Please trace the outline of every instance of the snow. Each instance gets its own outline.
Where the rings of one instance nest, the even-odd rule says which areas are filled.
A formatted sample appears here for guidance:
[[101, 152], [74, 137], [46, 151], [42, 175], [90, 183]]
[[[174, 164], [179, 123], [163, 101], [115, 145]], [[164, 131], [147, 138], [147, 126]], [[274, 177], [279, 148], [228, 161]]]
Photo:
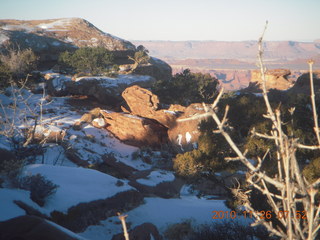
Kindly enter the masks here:
[[54, 46], [60, 46], [61, 44], [61, 43], [57, 41], [53, 41], [52, 44]]
[[179, 144], [182, 148], [182, 138], [183, 138], [182, 134], [178, 134], [177, 140], [178, 146]]
[[24, 167], [23, 176], [39, 174], [44, 176], [55, 184], [59, 185], [56, 192], [52, 196], [48, 198], [44, 208], [51, 212], [55, 210], [65, 212], [71, 207], [83, 202], [88, 202], [100, 199], [106, 199], [118, 193], [132, 189], [133, 188], [125, 184], [122, 186], [116, 186], [117, 179], [111, 176], [92, 169], [58, 166], [35, 164]]
[[63, 75], [61, 76], [59, 75], [55, 77], [52, 81], [53, 87], [58, 91], [65, 90], [65, 83], [72, 80], [71, 79], [70, 77], [63, 76]]
[[[150, 198], [145, 198], [145, 204], [142, 205], [126, 213], [128, 215], [127, 222], [132, 222], [131, 229], [146, 222], [149, 222], [155, 225], [162, 234], [167, 227], [171, 224], [183, 221], [190, 218], [194, 224], [210, 224], [214, 223], [212, 217], [212, 211], [231, 211], [225, 205], [223, 200], [210, 200], [198, 198], [195, 196], [184, 196], [180, 198], [174, 199]], [[92, 240], [111, 239], [113, 235], [122, 232], [121, 226], [117, 217], [113, 217], [101, 222], [100, 226], [91, 226], [87, 228], [85, 232], [78, 234]]]
[[176, 115], [178, 113], [174, 112], [176, 111], [164, 110], [165, 113], [170, 113], [168, 114]]
[[143, 120], [143, 118], [141, 117], [129, 114], [123, 114], [124, 116], [130, 118], [134, 119]]
[[39, 210], [41, 208], [29, 198], [29, 191], [22, 190], [16, 189], [8, 189], [0, 188], [0, 204], [1, 210], [0, 217], [0, 221], [4, 221], [15, 217], [21, 216], [26, 214], [24, 210], [17, 206], [13, 201], [16, 200], [22, 201], [32, 207]]
[[190, 143], [192, 136], [188, 131], [185, 136], [187, 143]]
[[106, 125], [104, 118], [96, 118], [92, 121], [98, 124], [98, 126], [103, 127]]
[[43, 155], [38, 156], [35, 163], [40, 164], [55, 165], [59, 166], [78, 167], [75, 163], [71, 162], [65, 155], [63, 147], [57, 144], [47, 144], [45, 145], [44, 146], [44, 151]]
[[44, 220], [48, 223], [58, 229], [65, 233], [73, 239], [78, 240], [86, 240], [86, 239], [82, 237], [67, 229], [55, 223], [48, 220]]
[[[36, 26], [42, 29], [47, 30], [49, 30], [47, 29], [53, 30], [52, 28], [59, 26], [59, 27], [63, 27], [67, 25], [71, 24], [72, 19], [65, 18], [63, 19], [59, 19], [50, 23], [43, 23]], [[60, 29], [59, 29], [57, 30], [62, 30]]]
[[138, 179], [137, 182], [141, 184], [151, 186], [155, 186], [162, 182], [172, 182], [175, 178], [175, 176], [170, 172], [162, 170], [157, 170], [159, 171], [153, 171], [145, 178], [147, 179]]
[[121, 84], [128, 85], [132, 84], [136, 82], [142, 82], [146, 81], [155, 80], [150, 76], [142, 75], [138, 75], [126, 74], [128, 75], [119, 74], [116, 78], [106, 77], [105, 76], [99, 77], [79, 77], [75, 79], [75, 82], [83, 81], [98, 80], [101, 86], [106, 87], [116, 87]]

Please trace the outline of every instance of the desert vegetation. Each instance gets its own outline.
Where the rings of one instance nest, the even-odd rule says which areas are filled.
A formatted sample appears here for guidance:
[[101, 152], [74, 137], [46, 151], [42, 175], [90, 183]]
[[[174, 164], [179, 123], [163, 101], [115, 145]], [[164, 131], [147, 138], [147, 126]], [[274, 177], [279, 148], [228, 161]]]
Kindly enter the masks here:
[[85, 47], [77, 49], [74, 53], [68, 51], [61, 53], [59, 59], [59, 63], [63, 71], [71, 73], [80, 73], [96, 75], [106, 73], [111, 69], [107, 69], [115, 63], [113, 63], [114, 59], [113, 54], [106, 49], [102, 47]]

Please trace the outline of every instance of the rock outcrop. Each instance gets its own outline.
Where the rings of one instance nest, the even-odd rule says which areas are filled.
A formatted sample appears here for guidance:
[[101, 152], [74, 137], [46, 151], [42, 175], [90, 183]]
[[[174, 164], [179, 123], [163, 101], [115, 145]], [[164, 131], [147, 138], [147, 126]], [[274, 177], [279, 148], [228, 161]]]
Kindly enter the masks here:
[[118, 104], [122, 101], [121, 94], [127, 87], [134, 85], [138, 85], [142, 87], [147, 88], [151, 87], [155, 80], [152, 76], [132, 75], [119, 75], [115, 78], [105, 77], [84, 77], [78, 78], [73, 81], [69, 78], [65, 76], [57, 74], [53, 74], [48, 82], [48, 90], [49, 94], [56, 96], [75, 95], [83, 95], [93, 97], [98, 101], [103, 104], [111, 106], [114, 106]]
[[172, 69], [170, 65], [160, 59], [152, 57], [150, 57], [148, 64], [144, 64], [135, 69], [134, 73], [137, 74], [144, 75], [148, 75], [153, 77], [158, 80], [170, 80], [172, 76]]
[[120, 113], [114, 112], [110, 113], [105, 111], [101, 111], [101, 112], [107, 125], [106, 129], [116, 136], [119, 139], [124, 142], [134, 146], [150, 146], [155, 147], [160, 145], [166, 143], [168, 139], [167, 130], [164, 126], [153, 120], [140, 117], [124, 113]]
[[62, 19], [36, 20], [25, 21], [21, 20], [0, 20], [0, 39], [4, 39], [4, 41], [0, 42], [0, 45], [9, 44], [18, 44], [22, 49], [27, 48], [31, 48], [36, 54], [40, 56], [41, 61], [53, 61], [57, 60], [60, 53], [67, 50], [69, 51], [73, 51], [78, 48], [87, 46], [89, 47], [100, 46], [104, 47], [113, 52], [116, 56], [116, 58], [127, 58], [127, 55], [135, 51], [135, 47], [132, 43], [103, 32], [87, 21], [80, 18], [66, 18]]
[[176, 112], [172, 111], [164, 110], [159, 110], [159, 101], [158, 96], [154, 94], [148, 90], [135, 85], [127, 88], [123, 91], [122, 96], [125, 100], [130, 109], [130, 113], [134, 115], [140, 116], [146, 118], [153, 119], [157, 121], [169, 129], [173, 125], [177, 117]]
[[[271, 69], [273, 70], [268, 70], [265, 75], [266, 79], [266, 86], [267, 90], [272, 89], [282, 90], [286, 90], [290, 88], [293, 84], [288, 80], [288, 76], [291, 74], [290, 70], [286, 69]], [[251, 89], [256, 89], [256, 91], [261, 91], [262, 87], [262, 81], [261, 74], [260, 70], [253, 70], [251, 73], [251, 80], [248, 88]]]
[[[30, 48], [39, 56], [41, 65], [53, 67], [57, 62], [60, 53], [67, 51], [74, 51], [81, 47], [95, 47], [99, 46], [107, 49], [113, 53], [116, 64], [132, 64], [127, 55], [133, 56], [136, 48], [131, 42], [124, 40], [102, 31], [86, 20], [79, 18], [64, 18], [62, 19], [36, 20], [0, 20], [0, 52], [10, 45], [18, 46], [22, 49]], [[148, 63], [140, 66], [136, 71], [136, 74], [153, 76], [156, 79], [166, 80], [171, 79], [172, 71], [171, 67], [162, 60], [151, 57]]]

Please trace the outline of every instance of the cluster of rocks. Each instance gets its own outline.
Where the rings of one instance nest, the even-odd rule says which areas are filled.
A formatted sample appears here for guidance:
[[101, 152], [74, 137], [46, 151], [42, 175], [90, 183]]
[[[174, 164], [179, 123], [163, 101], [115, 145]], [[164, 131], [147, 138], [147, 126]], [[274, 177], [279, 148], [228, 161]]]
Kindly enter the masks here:
[[126, 106], [121, 106], [122, 112], [113, 112], [100, 109], [95, 109], [83, 115], [79, 122], [76, 123], [74, 127], [79, 130], [83, 122], [89, 123], [98, 128], [104, 128], [110, 132], [119, 139], [127, 144], [140, 147], [144, 146], [153, 147], [158, 147], [164, 144], [170, 143], [179, 150], [189, 150], [194, 148], [200, 134], [198, 127], [199, 119], [182, 122], [176, 121], [179, 119], [184, 119], [204, 112], [202, 104], [196, 103], [186, 107], [179, 105], [171, 105], [166, 109], [161, 109], [158, 96], [154, 94], [150, 91], [137, 85], [126, 88], [122, 93], [122, 96], [126, 102]]

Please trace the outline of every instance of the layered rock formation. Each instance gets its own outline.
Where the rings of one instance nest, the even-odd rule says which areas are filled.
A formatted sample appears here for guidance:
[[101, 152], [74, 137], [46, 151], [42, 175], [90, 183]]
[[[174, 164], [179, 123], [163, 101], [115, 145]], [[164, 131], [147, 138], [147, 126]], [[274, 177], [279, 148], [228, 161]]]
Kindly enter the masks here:
[[[286, 69], [271, 69], [273, 70], [268, 70], [265, 75], [266, 79], [266, 88], [269, 89], [286, 90], [292, 86], [292, 83], [288, 81], [288, 77], [291, 73], [290, 70]], [[250, 84], [254, 84], [259, 86], [260, 89], [262, 89], [261, 84], [262, 86], [262, 81], [261, 74], [260, 70], [253, 70], [251, 73], [251, 79]]]
[[159, 110], [159, 100], [157, 96], [148, 90], [135, 85], [136, 86], [128, 87], [122, 94], [122, 96], [125, 100], [130, 109], [129, 109], [131, 114], [139, 116], [146, 118], [153, 119], [157, 121], [169, 129], [173, 125], [177, 117], [175, 112], [166, 110]]

